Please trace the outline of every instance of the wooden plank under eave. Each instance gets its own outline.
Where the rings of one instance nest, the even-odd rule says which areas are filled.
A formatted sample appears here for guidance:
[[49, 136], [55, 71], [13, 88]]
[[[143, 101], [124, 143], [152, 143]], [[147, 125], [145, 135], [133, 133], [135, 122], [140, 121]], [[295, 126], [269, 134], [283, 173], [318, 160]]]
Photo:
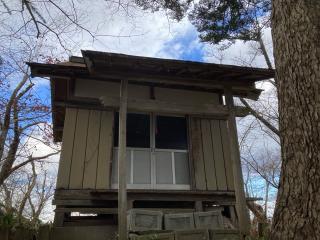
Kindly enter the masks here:
[[227, 181], [227, 186], [229, 191], [234, 191], [234, 181], [232, 169], [232, 165], [230, 153], [229, 140], [228, 132], [227, 127], [227, 121], [225, 120], [219, 120], [221, 136], [222, 147], [223, 151], [223, 155], [225, 164]]
[[[216, 104], [217, 105], [211, 104], [199, 104], [201, 103], [194, 104], [190, 104], [175, 102], [166, 101], [149, 99], [145, 99], [129, 98], [128, 101], [128, 111], [133, 111], [152, 112], [159, 113], [186, 114], [186, 113], [194, 115], [205, 115], [214, 117], [225, 118], [228, 116], [228, 111], [227, 107], [222, 105]], [[115, 108], [119, 108], [119, 103], [120, 99], [117, 97], [104, 96], [100, 99], [105, 107]]]
[[83, 185], [83, 189], [95, 189], [96, 184], [97, 166], [98, 159], [99, 143], [100, 121], [101, 111], [91, 110], [90, 113], [88, 127], [86, 150], [84, 166]]
[[197, 190], [205, 190], [207, 189], [206, 185], [206, 181], [205, 174], [203, 157], [202, 146], [201, 132], [200, 119], [198, 118], [190, 117], [190, 134], [192, 145], [192, 152], [191, 152], [194, 169], [195, 186]]
[[219, 120], [212, 120], [210, 121], [211, 127], [211, 133], [213, 150], [214, 154], [214, 158], [217, 181], [217, 186], [218, 190], [227, 190], [227, 182], [225, 165], [224, 161], [222, 145], [221, 140], [221, 136], [220, 129]]
[[77, 120], [77, 114], [78, 110], [74, 108], [67, 108], [66, 110], [66, 114], [65, 118], [63, 136], [62, 145], [62, 149], [60, 158], [58, 174], [57, 181], [57, 189], [62, 188], [68, 188], [69, 186], [70, 170], [72, 162], [72, 156], [74, 140], [76, 122]]
[[74, 189], [80, 189], [82, 188], [84, 169], [84, 165], [86, 149], [87, 138], [88, 124], [89, 114], [90, 110], [80, 109], [78, 111], [77, 121], [76, 125], [75, 136], [73, 152], [71, 170], [70, 175], [70, 179], [69, 188]]
[[100, 135], [99, 146], [98, 163], [97, 170], [96, 189], [110, 189], [111, 171], [112, 158], [113, 140], [113, 134], [114, 116], [114, 112], [110, 111], [101, 111], [101, 120]]
[[212, 143], [211, 132], [210, 120], [206, 119], [201, 119], [201, 126], [202, 142], [203, 154], [205, 170], [205, 174], [207, 183], [207, 189], [210, 190], [217, 190], [217, 186], [216, 171], [214, 159], [213, 147]]

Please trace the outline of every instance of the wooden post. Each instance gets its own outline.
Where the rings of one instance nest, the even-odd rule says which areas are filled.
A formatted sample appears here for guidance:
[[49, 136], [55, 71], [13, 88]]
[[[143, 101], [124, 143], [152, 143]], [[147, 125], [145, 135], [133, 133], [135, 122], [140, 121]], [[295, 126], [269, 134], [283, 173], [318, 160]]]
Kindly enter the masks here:
[[[61, 227], [63, 226], [66, 213], [65, 212], [61, 212], [55, 211], [54, 222], [54, 226], [57, 227]], [[60, 206], [56, 206], [56, 209], [60, 208], [58, 207]]]
[[202, 201], [195, 201], [195, 208], [196, 212], [202, 212], [203, 210], [203, 205]]
[[233, 97], [232, 92], [230, 88], [225, 89], [225, 96], [226, 104], [229, 109], [228, 123], [228, 127], [230, 142], [230, 153], [232, 164], [233, 173], [235, 190], [236, 202], [236, 207], [238, 216], [239, 228], [240, 232], [244, 235], [248, 235], [250, 230], [250, 222], [249, 213], [246, 204], [246, 195], [245, 197], [243, 178], [240, 157], [240, 153], [238, 139], [236, 124], [235, 117], [235, 113]]
[[127, 91], [128, 81], [122, 79], [120, 89], [120, 98], [119, 121], [119, 132], [118, 155], [118, 228], [119, 240], [127, 240], [127, 193], [126, 186], [127, 188], [126, 175], [126, 129], [127, 107]]

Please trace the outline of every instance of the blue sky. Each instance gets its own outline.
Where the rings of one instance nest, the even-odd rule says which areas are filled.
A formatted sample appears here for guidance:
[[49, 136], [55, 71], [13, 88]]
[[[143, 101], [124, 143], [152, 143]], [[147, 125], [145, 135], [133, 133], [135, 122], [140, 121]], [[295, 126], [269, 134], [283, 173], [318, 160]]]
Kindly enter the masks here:
[[166, 53], [167, 55], [171, 55], [178, 59], [183, 60], [196, 61], [203, 62], [204, 60], [205, 52], [204, 48], [204, 44], [199, 42], [198, 33], [193, 28], [189, 28], [191, 29], [184, 33], [186, 34], [176, 36], [176, 37], [172, 39], [167, 42], [165, 42], [161, 51]]

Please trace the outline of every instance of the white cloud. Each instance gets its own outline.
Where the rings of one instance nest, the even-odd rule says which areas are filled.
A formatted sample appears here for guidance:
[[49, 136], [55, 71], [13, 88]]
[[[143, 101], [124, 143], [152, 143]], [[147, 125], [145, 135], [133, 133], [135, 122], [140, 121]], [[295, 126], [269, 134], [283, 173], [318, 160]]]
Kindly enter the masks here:
[[[89, 19], [86, 23], [87, 26], [93, 26], [99, 23], [99, 28], [96, 34], [101, 35], [105, 34], [114, 36], [115, 37], [105, 36], [98, 36], [96, 40], [92, 43], [92, 38], [87, 34], [78, 34], [75, 42], [78, 42], [77, 47], [72, 53], [76, 55], [81, 55], [80, 50], [83, 49], [88, 49], [100, 51], [105, 51], [136, 55], [154, 57], [158, 57], [179, 58], [179, 54], [183, 46], [177, 44], [173, 46], [171, 53], [166, 53], [162, 51], [166, 43], [184, 34], [194, 28], [187, 19], [177, 22], [168, 19], [167, 15], [162, 11], [151, 13], [153, 12], [144, 11], [136, 7], [130, 7], [129, 9], [130, 15], [122, 10], [115, 10], [119, 6], [109, 4], [109, 9], [102, 7], [104, 3], [99, 3], [102, 5], [96, 4], [94, 6], [94, 18]], [[116, 12], [116, 14], [112, 14], [112, 12]]]

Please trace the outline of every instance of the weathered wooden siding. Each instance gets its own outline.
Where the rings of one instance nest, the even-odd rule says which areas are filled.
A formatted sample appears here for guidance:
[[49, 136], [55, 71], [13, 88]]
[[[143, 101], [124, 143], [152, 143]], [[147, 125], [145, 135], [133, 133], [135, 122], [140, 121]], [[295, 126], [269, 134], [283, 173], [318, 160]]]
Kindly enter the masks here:
[[92, 110], [83, 109], [67, 108], [66, 113], [60, 162], [57, 183], [57, 188], [74, 189], [106, 189], [110, 188], [110, 176], [113, 133], [113, 112]]
[[219, 94], [208, 92], [204, 92], [187, 90], [175, 89], [165, 88], [155, 87], [154, 90], [154, 97], [157, 101], [158, 100], [176, 103], [191, 104], [219, 104]]
[[[120, 82], [109, 82], [93, 80], [90, 80], [90, 84], [89, 85], [87, 80], [76, 79], [75, 84], [74, 95], [77, 97], [81, 97], [94, 98], [98, 99], [102, 96], [115, 97], [119, 97], [120, 87]], [[128, 98], [149, 99], [150, 97], [150, 87], [132, 84], [128, 84]]]
[[[57, 188], [72, 189], [110, 189], [110, 184], [113, 138], [113, 129], [114, 113], [110, 111], [103, 111], [83, 109], [69, 108], [66, 111], [61, 157], [57, 182]], [[190, 154], [192, 177], [193, 189], [202, 190], [234, 190], [233, 176], [230, 156], [229, 139], [226, 120], [195, 117], [190, 117], [189, 135], [191, 145]]]
[[[128, 98], [137, 99], [151, 99], [164, 101], [176, 103], [191, 104], [219, 104], [219, 94], [210, 92], [193, 91], [189, 90], [175, 89], [154, 87], [152, 92], [151, 87], [132, 84], [128, 84]], [[85, 80], [78, 79], [75, 81], [74, 96], [79, 97], [93, 98], [98, 99], [103, 96], [112, 97], [119, 97], [120, 83], [114, 82], [107, 82], [92, 80], [90, 80], [90, 84]]]
[[228, 132], [227, 131], [227, 120], [210, 119], [206, 118], [190, 117], [190, 133], [189, 133], [191, 141], [191, 160], [194, 167], [192, 172], [194, 180], [194, 188], [198, 190], [227, 190], [234, 191], [234, 186], [231, 161], [230, 156]]

